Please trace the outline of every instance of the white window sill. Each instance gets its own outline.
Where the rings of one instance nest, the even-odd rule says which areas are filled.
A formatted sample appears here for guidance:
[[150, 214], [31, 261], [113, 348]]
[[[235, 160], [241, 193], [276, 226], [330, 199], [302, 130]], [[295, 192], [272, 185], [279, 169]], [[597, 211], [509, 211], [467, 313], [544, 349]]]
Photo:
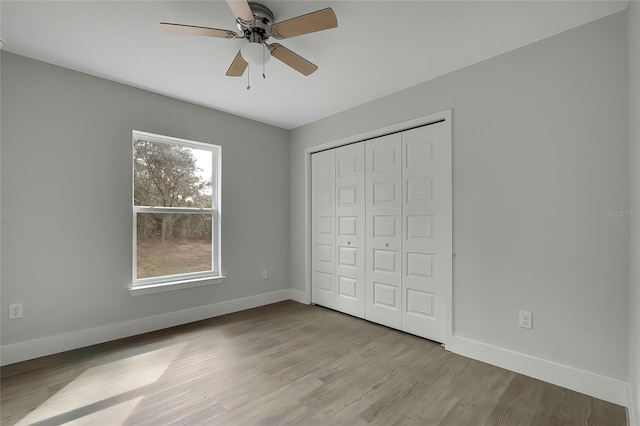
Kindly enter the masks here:
[[130, 294], [134, 296], [156, 293], [183, 289], [197, 287], [222, 283], [226, 277], [224, 276], [218, 276], [216, 277], [210, 277], [194, 278], [176, 281], [140, 285], [132, 286], [129, 290]]

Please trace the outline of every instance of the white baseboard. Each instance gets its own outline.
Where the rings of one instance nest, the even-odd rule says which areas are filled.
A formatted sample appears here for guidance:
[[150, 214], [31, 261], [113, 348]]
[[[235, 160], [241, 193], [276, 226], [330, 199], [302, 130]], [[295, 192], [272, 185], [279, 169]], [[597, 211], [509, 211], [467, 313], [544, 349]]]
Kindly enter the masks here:
[[622, 406], [628, 407], [630, 401], [627, 395], [628, 383], [615, 379], [565, 365], [488, 344], [457, 336], [452, 336], [446, 345], [446, 349], [458, 354], [519, 373], [537, 379], [560, 386]]
[[1, 365], [6, 365], [105, 342], [171, 327], [240, 311], [286, 300], [291, 299], [291, 288], [277, 291], [183, 310], [88, 329], [80, 330], [4, 346], [0, 347], [1, 357]]
[[306, 293], [303, 291], [298, 290], [294, 289], [289, 289], [289, 299], [304, 304], [309, 304], [309, 302], [306, 297]]

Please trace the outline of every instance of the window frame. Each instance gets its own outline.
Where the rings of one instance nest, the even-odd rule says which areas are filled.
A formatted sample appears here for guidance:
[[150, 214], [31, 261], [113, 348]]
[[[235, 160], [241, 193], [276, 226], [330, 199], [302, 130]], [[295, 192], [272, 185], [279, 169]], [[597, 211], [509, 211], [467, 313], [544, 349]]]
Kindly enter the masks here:
[[[221, 272], [221, 181], [222, 147], [218, 145], [133, 130], [132, 134], [131, 157], [131, 165], [132, 177], [131, 181], [132, 225], [132, 273], [130, 290], [131, 294], [136, 295], [221, 283], [225, 278]], [[143, 139], [153, 142], [212, 152], [212, 187], [211, 208], [176, 207], [154, 206], [135, 206], [135, 144], [138, 139]], [[160, 276], [159, 277], [137, 278], [137, 216], [140, 213], [198, 214], [210, 214], [212, 218], [212, 270]]]

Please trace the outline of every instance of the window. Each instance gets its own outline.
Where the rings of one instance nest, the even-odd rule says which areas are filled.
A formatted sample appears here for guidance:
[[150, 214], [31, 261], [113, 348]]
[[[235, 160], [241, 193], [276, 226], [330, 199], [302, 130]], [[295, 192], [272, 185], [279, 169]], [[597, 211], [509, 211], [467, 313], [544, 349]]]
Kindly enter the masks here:
[[133, 136], [133, 277], [131, 290], [134, 295], [207, 284], [221, 281], [220, 264], [220, 179], [221, 147], [214, 145], [134, 131]]

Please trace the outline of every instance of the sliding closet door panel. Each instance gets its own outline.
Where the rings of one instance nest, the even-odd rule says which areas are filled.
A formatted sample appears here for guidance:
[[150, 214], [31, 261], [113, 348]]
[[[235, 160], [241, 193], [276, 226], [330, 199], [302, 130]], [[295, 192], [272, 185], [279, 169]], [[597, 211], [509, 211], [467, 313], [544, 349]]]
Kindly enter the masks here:
[[335, 181], [335, 150], [329, 150], [312, 155], [312, 216], [311, 220], [312, 232], [312, 275], [311, 279], [312, 295], [312, 303], [322, 305], [334, 309], [336, 305], [336, 254]]
[[337, 286], [336, 303], [337, 310], [359, 317], [364, 318], [365, 312], [365, 227], [364, 202], [365, 198], [364, 177], [364, 142], [341, 147], [336, 149], [336, 221], [337, 228], [336, 243], [337, 256], [336, 281]]
[[401, 196], [401, 134], [394, 134], [366, 141], [366, 147], [366, 267], [366, 319], [395, 328], [401, 328], [402, 271], [401, 254], [402, 207]]
[[451, 232], [451, 150], [445, 124], [441, 123], [409, 130], [402, 133], [402, 177], [403, 181], [402, 230], [402, 261], [403, 267], [402, 330], [437, 341], [443, 341], [445, 332], [444, 311], [444, 293], [450, 276]]

